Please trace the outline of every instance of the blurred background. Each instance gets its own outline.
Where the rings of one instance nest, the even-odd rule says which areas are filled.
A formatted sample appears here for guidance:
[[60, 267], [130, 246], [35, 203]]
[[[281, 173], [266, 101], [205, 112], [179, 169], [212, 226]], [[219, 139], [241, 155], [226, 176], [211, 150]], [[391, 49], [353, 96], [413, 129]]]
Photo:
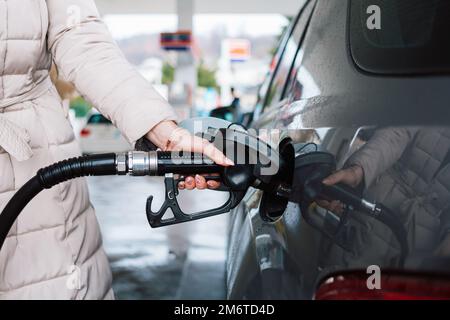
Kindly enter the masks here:
[[[97, 5], [114, 38], [128, 60], [175, 108], [181, 119], [196, 116], [215, 116], [238, 122], [255, 107], [259, 85], [271, 66], [271, 60], [279, 39], [300, 5], [299, 1], [287, 0], [268, 1], [246, 0], [178, 0], [168, 1], [146, 0], [96, 0]], [[164, 200], [163, 180], [156, 178], [107, 178], [95, 177], [89, 179], [91, 198], [100, 221], [106, 250], [111, 262], [114, 276], [114, 288], [118, 299], [204, 299], [225, 298], [225, 253], [227, 238], [227, 217], [223, 216], [162, 229], [150, 229], [145, 216], [145, 202], [148, 195], [155, 195], [155, 210]], [[57, 70], [53, 70], [53, 78], [64, 101], [70, 108], [70, 115], [74, 130], [80, 141], [83, 153], [119, 152], [133, 149], [116, 128], [81, 97], [71, 85], [58, 77]], [[227, 200], [227, 194], [210, 191], [181, 192], [180, 205], [188, 212], [214, 208]]]

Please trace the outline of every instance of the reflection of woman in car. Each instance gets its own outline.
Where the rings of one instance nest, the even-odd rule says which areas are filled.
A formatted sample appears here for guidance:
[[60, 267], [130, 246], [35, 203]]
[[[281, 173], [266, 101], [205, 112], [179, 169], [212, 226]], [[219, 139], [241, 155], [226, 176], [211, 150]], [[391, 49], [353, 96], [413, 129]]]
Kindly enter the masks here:
[[[201, 139], [192, 137], [173, 122], [176, 118], [173, 110], [127, 62], [113, 41], [107, 29], [100, 19], [93, 0], [20, 0], [22, 1], [0, 1], [0, 209], [4, 207], [15, 191], [41, 168], [60, 160], [79, 155], [80, 151], [61, 101], [49, 77], [49, 70], [53, 59], [63, 77], [74, 83], [80, 93], [117, 126], [131, 143], [145, 136], [161, 149], [202, 152], [220, 164], [230, 164], [225, 157], [212, 146]], [[85, 180], [79, 179], [63, 184], [38, 196], [25, 210], [13, 227], [0, 254], [0, 298], [37, 298], [41, 299], [58, 298], [86, 298], [93, 299], [112, 298], [110, 267], [102, 247], [101, 236], [93, 208], [90, 204]], [[216, 181], [206, 181], [201, 177], [190, 177], [183, 187], [190, 189], [194, 188], [217, 187]]]
[[[341, 182], [354, 187], [362, 185], [365, 189], [365, 196], [374, 201], [384, 204], [401, 217], [408, 231], [408, 239], [411, 253], [419, 256], [437, 254], [449, 254], [450, 214], [450, 128], [420, 128], [392, 127], [377, 130], [371, 139], [348, 159], [343, 169], [324, 180], [325, 184], [331, 185]], [[379, 264], [381, 259], [386, 264], [396, 253], [395, 241], [391, 233], [382, 225], [364, 218], [354, 216], [355, 220], [361, 218], [362, 225], [360, 243], [354, 245], [358, 255], [364, 257], [366, 261]], [[342, 211], [341, 203], [337, 202], [325, 203], [320, 204], [332, 211], [338, 212]], [[371, 234], [370, 241], [363, 233]]]

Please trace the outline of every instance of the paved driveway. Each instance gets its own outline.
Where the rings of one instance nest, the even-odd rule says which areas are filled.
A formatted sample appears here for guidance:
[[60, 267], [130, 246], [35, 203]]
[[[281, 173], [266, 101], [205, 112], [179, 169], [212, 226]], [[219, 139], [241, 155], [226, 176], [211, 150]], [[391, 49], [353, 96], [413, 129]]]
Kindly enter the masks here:
[[[227, 227], [227, 215], [220, 216], [180, 225], [157, 229], [150, 229], [145, 214], [145, 204], [147, 196], [151, 194], [155, 196], [154, 211], [161, 205], [164, 195], [164, 186], [162, 178], [110, 177], [91, 177], [88, 179], [92, 203], [95, 207], [102, 231], [105, 249], [109, 257], [114, 276], [113, 285], [118, 299], [220, 299], [225, 297], [225, 254]], [[215, 207], [226, 201], [227, 195], [221, 192], [205, 191], [183, 191], [178, 198], [185, 213]]]

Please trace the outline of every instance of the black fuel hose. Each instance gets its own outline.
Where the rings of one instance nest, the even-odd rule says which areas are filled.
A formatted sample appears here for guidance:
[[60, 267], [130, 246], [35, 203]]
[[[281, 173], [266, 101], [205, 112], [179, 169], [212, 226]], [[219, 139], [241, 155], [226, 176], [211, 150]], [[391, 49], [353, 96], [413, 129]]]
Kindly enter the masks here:
[[18, 216], [24, 208], [35, 196], [41, 192], [44, 188], [41, 184], [39, 177], [35, 176], [30, 180], [23, 186], [19, 190], [12, 198], [8, 203], [4, 209], [0, 216], [0, 251], [11, 228]]
[[35, 176], [26, 183], [18, 190], [5, 207], [0, 216], [0, 251], [12, 226], [22, 211], [32, 199], [45, 189], [49, 189], [58, 184], [76, 178], [88, 176], [96, 176], [117, 175], [116, 156], [117, 155], [113, 153], [106, 154], [92, 155], [69, 159], [57, 163], [45, 168], [40, 169]]
[[377, 204], [379, 211], [375, 218], [376, 219], [384, 224], [390, 228], [398, 242], [400, 246], [400, 250], [399, 265], [404, 266], [407, 257], [409, 253], [409, 247], [407, 234], [407, 230], [403, 224], [398, 218], [390, 209], [385, 206], [381, 204]]
[[[83, 156], [62, 161], [39, 170], [36, 175], [18, 190], [5, 207], [0, 215], [0, 251], [12, 226], [21, 212], [33, 198], [45, 189], [49, 189], [63, 182], [76, 178], [90, 176], [97, 176], [120, 175], [130, 174], [136, 176], [162, 176], [167, 173], [180, 174], [222, 173], [223, 167], [214, 163], [213, 161], [201, 154], [196, 153], [149, 151], [151, 152], [137, 152], [139, 151], [117, 154], [113, 153]], [[232, 186], [239, 187], [240, 180], [230, 173], [231, 178], [234, 178]]]
[[344, 203], [351, 206], [355, 209], [379, 221], [385, 225], [390, 229], [400, 245], [400, 252], [399, 263], [402, 267], [409, 252], [409, 246], [407, 236], [407, 232], [404, 225], [397, 215], [394, 214], [390, 209], [380, 203], [374, 204], [365, 201], [354, 193], [355, 191], [348, 187], [342, 184], [338, 184], [331, 186], [321, 186], [321, 193], [326, 196], [327, 199], [331, 200], [338, 199]]

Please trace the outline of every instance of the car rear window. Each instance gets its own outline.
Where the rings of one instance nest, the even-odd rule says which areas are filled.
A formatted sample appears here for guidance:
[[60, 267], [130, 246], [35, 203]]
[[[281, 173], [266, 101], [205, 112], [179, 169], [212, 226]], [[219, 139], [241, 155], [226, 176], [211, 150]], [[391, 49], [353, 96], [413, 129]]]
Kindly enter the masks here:
[[99, 114], [94, 114], [93, 116], [92, 114], [88, 120], [88, 124], [112, 124], [111, 121], [104, 117], [103, 115]]
[[427, 74], [450, 73], [450, 43], [447, 38], [450, 33], [450, 0], [350, 0], [350, 45], [353, 58], [356, 64], [364, 71], [381, 74]]

